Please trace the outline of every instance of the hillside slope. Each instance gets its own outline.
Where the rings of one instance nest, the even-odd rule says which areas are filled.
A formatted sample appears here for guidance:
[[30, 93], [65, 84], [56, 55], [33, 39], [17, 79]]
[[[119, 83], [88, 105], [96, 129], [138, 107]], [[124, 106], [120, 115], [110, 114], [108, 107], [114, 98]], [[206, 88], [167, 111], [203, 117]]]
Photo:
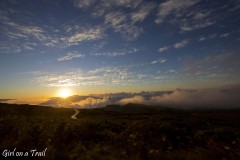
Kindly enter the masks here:
[[171, 109], [155, 109], [151, 107], [132, 104], [124, 106], [109, 106], [99, 109], [82, 109], [75, 119], [70, 119], [71, 115], [75, 113], [73, 109], [44, 107], [27, 105], [18, 105], [0, 104], [0, 151], [2, 152], [7, 149], [12, 151], [15, 147], [17, 151], [28, 152], [32, 149], [36, 149], [41, 151], [47, 148], [45, 157], [32, 157], [29, 154], [28, 158], [39, 159], [78, 159], [85, 160], [98, 159], [102, 160], [119, 159], [130, 159], [134, 160], [139, 159], [193, 159], [197, 160], [206, 159], [240, 159], [240, 127], [239, 122], [240, 110], [222, 110], [200, 111], [183, 111]]

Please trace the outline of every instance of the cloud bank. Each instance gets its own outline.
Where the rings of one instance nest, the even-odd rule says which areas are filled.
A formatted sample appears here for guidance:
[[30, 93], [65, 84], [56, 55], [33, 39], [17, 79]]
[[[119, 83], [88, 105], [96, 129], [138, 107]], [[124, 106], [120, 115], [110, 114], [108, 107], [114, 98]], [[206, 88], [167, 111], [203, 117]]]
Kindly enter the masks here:
[[66, 99], [63, 99], [58, 97], [52, 98], [45, 102], [40, 105], [58, 107], [83, 108], [92, 108], [105, 107], [106, 105], [115, 104], [124, 105], [130, 103], [142, 104], [154, 106], [161, 106], [168, 107], [185, 109], [214, 108], [218, 109], [225, 108], [240, 108], [240, 99], [239, 101], [240, 94], [240, 87], [237, 88], [226, 88], [216, 89], [194, 90], [185, 90], [177, 89], [173, 91], [161, 91], [151, 92], [129, 93], [116, 93], [95, 95], [83, 96], [77, 96], [79, 95], [72, 96]]

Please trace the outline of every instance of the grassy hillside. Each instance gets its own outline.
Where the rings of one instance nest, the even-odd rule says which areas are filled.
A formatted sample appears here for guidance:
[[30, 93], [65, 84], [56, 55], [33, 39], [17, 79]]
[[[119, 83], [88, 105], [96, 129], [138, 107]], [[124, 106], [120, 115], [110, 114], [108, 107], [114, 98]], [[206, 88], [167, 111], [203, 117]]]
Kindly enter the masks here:
[[87, 160], [96, 159], [100, 160], [117, 159], [130, 159], [134, 160], [141, 159], [184, 159], [188, 160], [193, 159], [197, 160], [206, 159], [240, 159], [240, 110], [230, 110], [186, 111], [131, 104], [120, 106], [114, 105], [99, 109], [82, 109], [78, 115], [76, 120], [70, 118], [75, 112], [73, 109], [53, 108], [37, 106], [0, 104], [0, 149], [1, 153], [6, 149], [22, 151], [28, 151], [32, 149], [42, 150], [47, 148], [46, 157], [27, 157], [37, 159], [74, 159]]

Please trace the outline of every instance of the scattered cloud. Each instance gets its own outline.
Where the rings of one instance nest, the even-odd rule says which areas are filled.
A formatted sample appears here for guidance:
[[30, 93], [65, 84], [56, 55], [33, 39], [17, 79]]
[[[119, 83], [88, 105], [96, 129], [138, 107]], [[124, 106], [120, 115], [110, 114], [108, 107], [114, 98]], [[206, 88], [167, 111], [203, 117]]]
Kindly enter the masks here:
[[102, 32], [101, 28], [91, 28], [91, 29], [75, 33], [75, 34], [71, 36], [66, 40], [70, 43], [74, 43], [78, 44], [79, 42], [93, 40], [101, 39], [103, 36], [103, 30]]
[[75, 7], [80, 8], [86, 8], [94, 4], [95, 2], [95, 0], [74, 0], [73, 3]]
[[176, 70], [172, 69], [170, 69], [165, 72], [167, 73], [176, 73]]
[[189, 42], [189, 40], [184, 40], [182, 41], [177, 43], [173, 45], [174, 49], [175, 47], [176, 49], [185, 47]]
[[46, 35], [44, 34], [45, 32], [42, 28], [38, 26], [28, 25], [22, 25], [10, 19], [10, 18], [6, 16], [1, 18], [3, 24], [10, 28], [4, 34], [10, 38], [14, 39], [21, 38], [28, 39], [30, 37], [37, 39], [35, 40], [43, 41], [47, 39]]
[[198, 41], [202, 41], [206, 40], [206, 37], [200, 37]]
[[23, 45], [23, 47], [25, 50], [29, 50], [30, 51], [34, 50], [35, 45], [32, 45], [31, 43], [27, 43]]
[[231, 34], [229, 33], [225, 33], [223, 34], [222, 34], [218, 37], [222, 38], [225, 38], [229, 36]]
[[143, 34], [143, 29], [139, 27], [133, 25], [127, 24], [125, 25], [124, 25], [120, 28], [122, 29], [118, 31], [121, 33], [122, 33], [123, 37], [128, 40], [133, 40], [139, 37], [142, 32]]
[[119, 1], [113, 0], [101, 0], [101, 5], [107, 8], [108, 7], [114, 7], [112, 6], [122, 7], [134, 9], [137, 8], [142, 1], [143, 0], [117, 0]]
[[105, 24], [109, 24], [111, 25], [116, 29], [120, 28], [122, 23], [125, 21], [126, 21], [127, 16], [122, 12], [112, 12], [108, 13], [105, 17]]
[[211, 12], [209, 11], [204, 11], [206, 12], [201, 12], [195, 13], [194, 17], [192, 17], [196, 20], [201, 20], [209, 16]]
[[75, 51], [76, 52], [72, 52], [68, 53], [65, 55], [59, 58], [58, 57], [58, 61], [67, 61], [77, 58], [84, 58], [85, 56], [85, 55]]
[[165, 46], [158, 49], [159, 52], [163, 52], [168, 50], [172, 48], [179, 49], [185, 47], [190, 41], [186, 39], [183, 40], [172, 45]]
[[[4, 30], [3, 35], [5, 38], [6, 42], [12, 41], [10, 42], [12, 43], [8, 43], [8, 48], [12, 48], [13, 45], [19, 48], [17, 51], [28, 50], [34, 50], [37, 45], [53, 46], [54, 43], [55, 47], [57, 45], [60, 38], [53, 37], [51, 33], [47, 31], [46, 26], [41, 26], [33, 25], [33, 23], [28, 24], [26, 23], [23, 25], [15, 20], [14, 20], [8, 17], [11, 17], [7, 15], [4, 17], [0, 18], [1, 19], [3, 24], [5, 24], [0, 27]], [[10, 52], [15, 51], [10, 49], [10, 50], [8, 51], [5, 52]], [[33, 45], [30, 44], [35, 44]]]
[[120, 52], [116, 51], [112, 51], [114, 52], [110, 52], [96, 53], [92, 55], [101, 56], [114, 57], [118, 56], [122, 56], [127, 54], [127, 52], [121, 51], [123, 52], [119, 51]]
[[160, 58], [159, 60], [153, 61], [152, 60], [151, 64], [162, 63], [166, 62], [168, 60], [164, 58]]
[[5, 53], [10, 53], [15, 52], [13, 53], [18, 53], [22, 51], [22, 49], [19, 45], [11, 44], [7, 44], [3, 43], [1, 44], [0, 45], [0, 50]]
[[149, 77], [149, 75], [143, 74], [137, 74], [137, 77], [140, 79], [147, 77]]
[[139, 27], [135, 26], [135, 25], [128, 21], [128, 15], [127, 15], [122, 12], [116, 11], [112, 11], [114, 12], [108, 12], [110, 13], [106, 14], [104, 23], [107, 25], [110, 25], [115, 31], [116, 32], [120, 32], [123, 36], [125, 38], [128, 40], [132, 40], [138, 37], [143, 31], [143, 29]]
[[[175, 26], [179, 26], [180, 32], [181, 33], [187, 32], [204, 28], [215, 24], [215, 23], [220, 19], [215, 16], [212, 16], [215, 14], [216, 10], [220, 10], [220, 8], [212, 9], [205, 9], [201, 8], [200, 1], [202, 0], [183, 0], [180, 2], [177, 0], [167, 0], [166, 2], [160, 3], [158, 8], [157, 19], [154, 21], [158, 24], [162, 24], [163, 22], [167, 22], [170, 24], [174, 24]], [[167, 18], [167, 17], [171, 17], [172, 18]]]
[[186, 22], [180, 25], [182, 26], [180, 26], [181, 32], [186, 32], [195, 30], [204, 28], [212, 25], [216, 23], [216, 21], [215, 20], [205, 19], [202, 21], [196, 21], [198, 22], [194, 21], [196, 22], [192, 21]]
[[52, 87], [73, 86], [93, 86], [114, 85], [128, 85], [135, 80], [134, 76], [130, 75], [130, 74], [127, 67], [117, 68], [119, 67], [102, 67], [104, 68], [100, 68], [92, 70], [87, 71], [75, 70], [68, 72], [50, 73], [46, 72], [42, 72], [35, 74], [34, 74], [36, 82], [37, 82], [41, 85], [47, 87]]
[[168, 78], [165, 76], [155, 76], [154, 79], [157, 80], [166, 80]]
[[[27, 44], [35, 42], [39, 46], [43, 46], [59, 48], [65, 48], [69, 47], [73, 45], [77, 45], [81, 42], [86, 41], [97, 40], [102, 39], [104, 35], [104, 31], [103, 27], [95, 26], [90, 26], [84, 27], [80, 26], [74, 22], [73, 23], [69, 23], [59, 27], [55, 27], [46, 25], [40, 25], [33, 22], [29, 23], [24, 23], [24, 25], [18, 21], [14, 20], [9, 14], [3, 14], [5, 15], [0, 15], [0, 19], [2, 24], [1, 27], [3, 31], [4, 29], [3, 35], [7, 41], [11, 41], [11, 46], [9, 42], [8, 47], [6, 46], [4, 50], [8, 53], [7, 48], [14, 48], [12, 46], [13, 45], [17, 46], [19, 49], [15, 51], [31, 50], [34, 50], [36, 46], [31, 46]], [[65, 33], [59, 34], [63, 29]], [[10, 49], [9, 52], [14, 51]], [[86, 2], [81, 1], [82, 3]], [[18, 42], [21, 41], [21, 43]]]
[[135, 53], [140, 49], [135, 48], [131, 48], [133, 49], [127, 50], [123, 49], [125, 50], [115, 51], [109, 52], [95, 53], [91, 55], [100, 56], [113, 57], [127, 55], [128, 54]]
[[133, 23], [140, 22], [144, 21], [145, 19], [155, 7], [155, 4], [153, 3], [146, 3], [142, 4], [139, 8], [138, 11], [134, 12], [131, 14], [131, 18]]
[[180, 11], [188, 8], [194, 5], [198, 2], [200, 1], [198, 0], [181, 0], [181, 2], [180, 2], [177, 0], [168, 0], [160, 4], [158, 10], [157, 19], [155, 21], [157, 24], [161, 24], [165, 19], [168, 16], [173, 13], [175, 13], [180, 12]]
[[31, 35], [36, 38], [40, 40], [44, 39], [45, 37], [43, 34], [44, 31], [39, 27], [35, 26], [24, 26], [26, 27], [22, 27], [18, 28], [22, 31], [22, 33], [27, 35]]
[[159, 50], [157, 51], [162, 52], [166, 51], [171, 48], [171, 46], [167, 46], [159, 48]]
[[[96, 18], [96, 17], [103, 20], [105, 25], [107, 29], [111, 29], [121, 34], [124, 39], [129, 40], [133, 40], [137, 38], [144, 31], [143, 28], [138, 25], [137, 25], [145, 20], [155, 8], [156, 6], [156, 2], [148, 2], [141, 0], [122, 0], [118, 1], [112, 0], [101, 0], [97, 2], [97, 3], [93, 8], [92, 16]], [[125, 10], [126, 8], [127, 12]]]
[[217, 35], [218, 34], [210, 34], [212, 35], [205, 36], [201, 36], [198, 40], [199, 42], [211, 39], [215, 38]]

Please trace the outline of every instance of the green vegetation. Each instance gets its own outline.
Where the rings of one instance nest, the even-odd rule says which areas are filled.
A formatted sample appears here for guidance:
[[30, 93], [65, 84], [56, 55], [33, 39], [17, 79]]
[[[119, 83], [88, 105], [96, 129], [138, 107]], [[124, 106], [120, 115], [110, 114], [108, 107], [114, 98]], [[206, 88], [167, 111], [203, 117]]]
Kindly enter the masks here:
[[121, 159], [126, 160], [151, 159], [184, 159], [188, 160], [223, 159], [240, 159], [240, 126], [239, 122], [240, 110], [229, 110], [187, 111], [153, 107], [140, 105], [130, 104], [123, 106], [109, 106], [99, 109], [82, 109], [78, 115], [76, 120], [70, 118], [74, 113], [74, 109], [41, 107], [42, 106], [18, 105], [0, 104], [0, 148], [1, 154], [5, 149], [12, 150], [15, 148], [20, 151], [28, 151], [32, 149], [43, 150], [47, 148], [46, 157], [33, 157], [37, 159], [71, 159], [90, 160], [94, 159], [102, 160]]

